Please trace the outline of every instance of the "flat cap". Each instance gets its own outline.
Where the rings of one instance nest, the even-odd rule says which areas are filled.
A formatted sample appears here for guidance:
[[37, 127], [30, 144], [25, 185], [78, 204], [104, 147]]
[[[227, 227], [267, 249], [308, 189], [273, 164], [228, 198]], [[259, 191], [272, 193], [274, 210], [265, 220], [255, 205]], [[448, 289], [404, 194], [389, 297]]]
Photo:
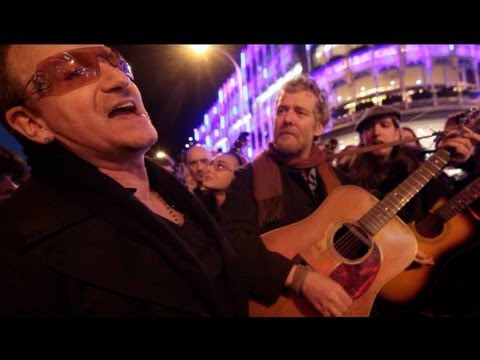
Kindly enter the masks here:
[[396, 126], [399, 127], [399, 121], [401, 118], [401, 114], [399, 110], [393, 107], [389, 106], [374, 106], [365, 111], [365, 112], [356, 125], [355, 130], [360, 133], [361, 133], [366, 125], [371, 121], [382, 117], [389, 116], [393, 116], [393, 119]]

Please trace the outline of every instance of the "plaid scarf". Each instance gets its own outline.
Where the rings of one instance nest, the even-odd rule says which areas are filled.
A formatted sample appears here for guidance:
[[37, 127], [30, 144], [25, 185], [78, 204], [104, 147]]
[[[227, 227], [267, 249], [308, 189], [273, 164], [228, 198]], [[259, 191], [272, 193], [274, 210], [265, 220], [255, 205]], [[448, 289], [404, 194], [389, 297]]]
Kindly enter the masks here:
[[315, 167], [323, 182], [326, 192], [329, 193], [341, 184], [332, 167], [326, 162], [324, 153], [317, 147], [313, 145], [308, 158], [302, 158], [288, 159], [274, 148], [273, 144], [269, 143], [269, 148], [261, 153], [253, 162], [253, 189], [259, 212], [258, 218], [261, 226], [263, 225], [283, 218], [283, 192], [279, 167], [278, 165], [284, 165], [299, 170], [309, 169]]

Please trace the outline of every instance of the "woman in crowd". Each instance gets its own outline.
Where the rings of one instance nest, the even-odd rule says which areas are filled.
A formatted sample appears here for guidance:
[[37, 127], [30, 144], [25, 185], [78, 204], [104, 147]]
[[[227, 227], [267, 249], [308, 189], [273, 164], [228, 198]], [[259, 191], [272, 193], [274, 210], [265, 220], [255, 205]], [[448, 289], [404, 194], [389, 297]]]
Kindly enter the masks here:
[[203, 186], [211, 191], [215, 197], [216, 207], [212, 212], [215, 218], [219, 221], [219, 209], [225, 200], [227, 191], [235, 176], [235, 171], [248, 161], [242, 156], [236, 153], [230, 152], [232, 153], [218, 154], [209, 164], [205, 178], [203, 182]]

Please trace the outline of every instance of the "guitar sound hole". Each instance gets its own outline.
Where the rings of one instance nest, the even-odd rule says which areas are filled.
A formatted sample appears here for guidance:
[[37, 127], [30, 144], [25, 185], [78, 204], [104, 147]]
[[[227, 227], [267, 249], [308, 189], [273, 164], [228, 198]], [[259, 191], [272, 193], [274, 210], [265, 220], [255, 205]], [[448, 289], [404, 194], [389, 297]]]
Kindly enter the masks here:
[[368, 234], [359, 226], [355, 224], [345, 224], [334, 234], [333, 243], [336, 250], [342, 257], [351, 260], [356, 260], [366, 255], [371, 246]]
[[438, 215], [434, 214], [429, 214], [428, 216], [419, 221], [415, 223], [415, 228], [418, 234], [425, 238], [434, 238], [438, 236], [442, 233], [444, 228], [444, 224], [442, 220]]

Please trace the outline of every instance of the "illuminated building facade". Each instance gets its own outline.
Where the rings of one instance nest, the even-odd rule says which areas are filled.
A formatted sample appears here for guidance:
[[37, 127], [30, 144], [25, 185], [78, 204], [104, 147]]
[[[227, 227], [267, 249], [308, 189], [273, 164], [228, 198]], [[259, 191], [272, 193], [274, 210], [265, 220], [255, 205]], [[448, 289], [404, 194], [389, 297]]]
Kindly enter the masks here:
[[[453, 112], [480, 106], [480, 45], [452, 44], [418, 45], [264, 45], [247, 45], [241, 53], [242, 97], [234, 72], [218, 91], [218, 98], [204, 117], [203, 124], [194, 130], [195, 141], [206, 145], [213, 150], [227, 151], [241, 132], [245, 131], [250, 133], [247, 155], [250, 159], [264, 149], [273, 137], [273, 113], [278, 91], [286, 81], [301, 73], [309, 73], [328, 94], [332, 120], [321, 139], [336, 137], [339, 141], [340, 149], [347, 145], [358, 143], [358, 137], [353, 129], [355, 123], [365, 110], [374, 105], [388, 105], [397, 107], [402, 113], [402, 120], [416, 131], [419, 137], [436, 130], [441, 130], [447, 116]], [[432, 140], [426, 140], [421, 143], [427, 147], [432, 147]]]

